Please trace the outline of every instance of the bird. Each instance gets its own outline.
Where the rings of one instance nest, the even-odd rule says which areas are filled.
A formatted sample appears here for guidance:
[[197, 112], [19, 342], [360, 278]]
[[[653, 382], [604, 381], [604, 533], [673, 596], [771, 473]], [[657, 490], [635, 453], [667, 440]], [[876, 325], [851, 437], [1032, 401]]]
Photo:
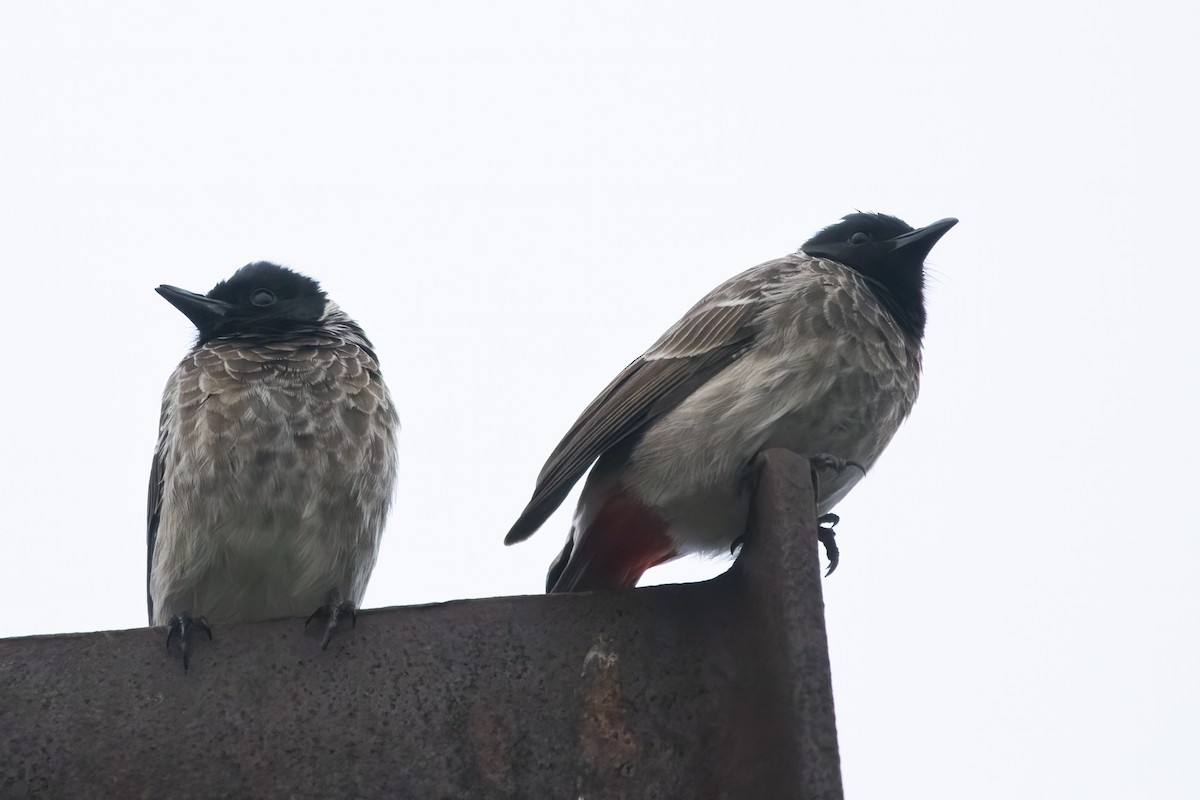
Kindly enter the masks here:
[[163, 284], [155, 290], [196, 325], [197, 340], [170, 376], [163, 395], [158, 438], [149, 481], [147, 528], [147, 607], [150, 626], [167, 626], [167, 649], [177, 640], [186, 672], [195, 635], [212, 636], [211, 625], [303, 615], [326, 617], [323, 650], [342, 618], [353, 622], [377, 557], [396, 482], [398, 417], [374, 348], [361, 327], [338, 307], [312, 278], [271, 262], [247, 263], [204, 295]]
[[506, 545], [523, 541], [540, 528], [588, 469], [565, 546], [547, 571], [547, 593], [633, 588], [649, 568], [684, 555], [730, 553], [745, 535], [756, 455], [767, 448], [782, 447], [808, 457], [816, 478], [817, 508], [832, 571], [838, 561], [831, 528], [838, 520], [831, 510], [874, 464], [912, 408], [918, 394], [926, 320], [924, 262], [932, 248], [958, 221], [947, 217], [917, 230], [893, 215], [855, 212], [820, 230], [793, 254], [755, 266], [713, 289], [624, 370], [588, 405], [549, 457], [538, 476], [533, 496], [505, 537]]

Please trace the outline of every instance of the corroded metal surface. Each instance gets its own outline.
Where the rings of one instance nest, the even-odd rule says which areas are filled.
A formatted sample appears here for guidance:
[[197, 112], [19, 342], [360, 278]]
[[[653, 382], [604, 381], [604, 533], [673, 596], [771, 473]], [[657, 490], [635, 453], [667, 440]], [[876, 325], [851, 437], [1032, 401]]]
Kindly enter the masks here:
[[779, 450], [763, 456], [753, 527], [740, 559], [726, 575], [705, 583], [590, 594], [499, 598], [361, 612], [356, 630], [335, 637], [326, 653], [294, 618], [225, 628], [199, 646], [190, 675], [164, 653], [162, 628], [0, 640], [0, 797], [162, 798], [237, 797], [586, 798], [840, 798], [841, 789], [808, 462]]

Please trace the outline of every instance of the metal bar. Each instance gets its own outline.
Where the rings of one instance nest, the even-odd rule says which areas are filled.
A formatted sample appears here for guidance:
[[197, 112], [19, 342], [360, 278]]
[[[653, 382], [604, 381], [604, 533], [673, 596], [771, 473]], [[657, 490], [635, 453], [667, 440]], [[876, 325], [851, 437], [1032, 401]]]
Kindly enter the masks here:
[[752, 526], [739, 560], [727, 574], [704, 583], [589, 594], [498, 598], [363, 611], [355, 630], [337, 635], [326, 652], [295, 618], [227, 627], [197, 647], [190, 675], [164, 649], [161, 628], [0, 640], [0, 797], [160, 798], [214, 797], [611, 798], [841, 798], [841, 789], [808, 462], [776, 450], [761, 458]]

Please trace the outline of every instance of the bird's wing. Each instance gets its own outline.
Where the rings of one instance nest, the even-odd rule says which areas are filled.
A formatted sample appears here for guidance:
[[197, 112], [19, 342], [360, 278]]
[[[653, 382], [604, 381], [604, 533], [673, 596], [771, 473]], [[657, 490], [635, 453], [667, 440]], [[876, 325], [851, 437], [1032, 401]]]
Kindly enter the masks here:
[[505, 538], [507, 545], [529, 538], [556, 509], [570, 490], [601, 454], [627, 441], [684, 400], [696, 388], [729, 365], [752, 344], [758, 332], [761, 314], [772, 302], [785, 275], [797, 271], [803, 262], [794, 255], [754, 267], [717, 287], [696, 304], [644, 354], [632, 363], [586, 408], [550, 456], [538, 478], [533, 497]]
[[164, 478], [167, 444], [166, 405], [165, 402], [160, 420], [160, 433], [152, 464], [149, 483], [147, 517], [147, 603], [149, 624], [153, 625], [154, 619], [153, 599], [150, 592], [150, 583], [156, 538], [158, 530], [163, 496]]

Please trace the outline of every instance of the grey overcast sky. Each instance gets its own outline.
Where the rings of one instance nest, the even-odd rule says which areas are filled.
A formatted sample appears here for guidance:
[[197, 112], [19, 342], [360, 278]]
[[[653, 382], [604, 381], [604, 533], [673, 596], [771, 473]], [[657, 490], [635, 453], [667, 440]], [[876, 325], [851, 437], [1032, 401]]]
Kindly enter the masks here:
[[[707, 290], [738, 271], [793, 250], [816, 230], [855, 208], [893, 213], [918, 226], [949, 215], [962, 219], [932, 253], [925, 383], [914, 414], [867, 480], [839, 507], [842, 567], [824, 584], [845, 783], [853, 798], [1196, 798], [1200, 707], [1197, 475], [1197, 178], [1197, 6], [1193, 3], [818, 3], [463, 3], [359, 4], [10, 3], [0, 10], [0, 239], [7, 359], [0, 398], [3, 446], [0, 637], [144, 625], [145, 494], [163, 384], [194, 335], [186, 319], [151, 291], [163, 281], [204, 292], [247, 261], [273, 259], [316, 277], [374, 339], [403, 418], [401, 488], [365, 605], [380, 606], [540, 591], [545, 567], [562, 542], [574, 496], [535, 538], [515, 548], [500, 544], [549, 452], [591, 397]], [[650, 583], [704, 579], [728, 568], [722, 559], [683, 562], [651, 572]]]

